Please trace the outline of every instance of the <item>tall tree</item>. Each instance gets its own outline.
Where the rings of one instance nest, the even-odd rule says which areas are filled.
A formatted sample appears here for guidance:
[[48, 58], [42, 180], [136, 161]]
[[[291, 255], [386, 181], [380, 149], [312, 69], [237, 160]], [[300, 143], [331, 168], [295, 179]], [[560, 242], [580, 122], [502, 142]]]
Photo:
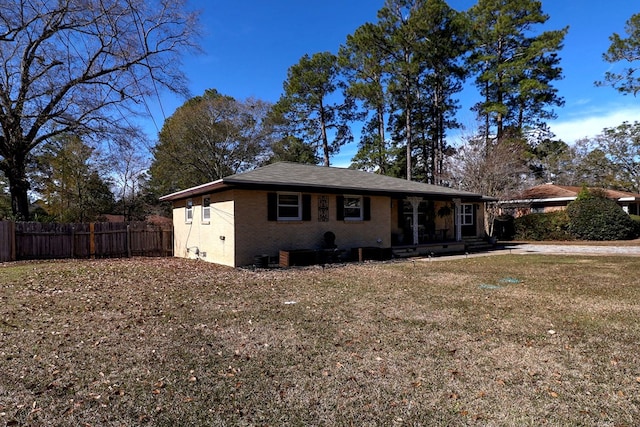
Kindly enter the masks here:
[[384, 34], [381, 27], [370, 23], [366, 23], [357, 29], [353, 35], [348, 35], [346, 42], [340, 49], [338, 59], [343, 72], [346, 76], [348, 85], [347, 90], [354, 98], [362, 102], [363, 106], [369, 113], [362, 129], [358, 152], [353, 159], [355, 165], [363, 169], [385, 174], [389, 172], [391, 159], [390, 146], [386, 134], [387, 115], [389, 110], [387, 90], [388, 74], [385, 69], [388, 56], [381, 47], [385, 45]]
[[539, 183], [547, 183], [551, 182], [561, 185], [572, 185], [572, 177], [570, 173], [572, 159], [570, 146], [561, 140], [553, 139], [550, 137], [544, 139], [532, 147], [531, 152], [531, 158], [529, 162], [529, 167], [535, 181]]
[[631, 94], [636, 95], [640, 89], [640, 77], [636, 74], [640, 66], [640, 12], [631, 16], [631, 18], [626, 22], [625, 31], [628, 37], [624, 38], [615, 32], [610, 38], [611, 44], [607, 52], [603, 54], [604, 60], [610, 63], [615, 63], [623, 61], [630, 65], [621, 72], [606, 72], [604, 82], [596, 82], [597, 85], [611, 85], [623, 94]]
[[68, 222], [77, 222], [94, 221], [101, 215], [112, 211], [114, 204], [114, 197], [109, 187], [110, 182], [99, 174], [105, 169], [101, 164], [99, 158], [93, 149], [81, 141], [77, 136], [61, 135], [42, 145], [37, 151], [36, 159], [38, 166], [34, 188], [42, 197], [42, 206], [48, 216], [57, 221]]
[[[451, 163], [449, 167], [449, 181], [454, 187], [496, 198], [498, 200], [507, 200], [523, 187], [523, 177], [527, 176], [528, 168], [523, 159], [528, 146], [520, 139], [504, 139], [501, 144], [492, 144], [487, 147], [483, 138], [478, 136], [466, 137], [463, 144], [449, 160]], [[489, 206], [485, 220], [485, 230], [489, 235], [493, 235], [493, 220], [499, 212], [498, 205], [494, 204]]]
[[298, 137], [315, 148], [316, 152], [321, 152], [324, 166], [330, 166], [330, 155], [338, 152], [341, 146], [353, 140], [349, 123], [359, 117], [356, 112], [355, 103], [353, 99], [349, 94], [344, 92], [344, 82], [340, 80], [339, 68], [337, 62], [337, 57], [329, 52], [321, 52], [310, 56], [305, 54], [298, 63], [289, 68], [287, 78], [283, 85], [284, 93], [274, 107], [273, 113], [281, 118], [280, 122], [286, 124], [283, 128], [283, 137], [290, 136]]
[[316, 165], [319, 161], [315, 149], [300, 139], [290, 135], [272, 142], [270, 149], [271, 153], [265, 162], [266, 164], [285, 161], [306, 164]]
[[117, 206], [115, 211], [123, 215], [126, 221], [139, 220], [143, 220], [146, 215], [142, 208], [143, 204], [143, 188], [145, 184], [146, 176], [146, 172], [149, 167], [149, 161], [148, 156], [141, 153], [133, 142], [127, 141], [122, 141], [115, 146], [109, 156], [109, 163], [114, 186], [114, 192], [117, 198]]
[[150, 169], [151, 179], [150, 185], [158, 196], [222, 178], [229, 175], [251, 169], [262, 163], [270, 142], [269, 129], [263, 126], [270, 105], [262, 101], [251, 99], [240, 102], [231, 97], [219, 94], [216, 90], [209, 89], [201, 96], [194, 97], [177, 109], [173, 115], [166, 120], [159, 135], [159, 144], [153, 149], [154, 158]]
[[455, 118], [455, 113], [459, 107], [453, 96], [462, 90], [462, 84], [468, 73], [462, 59], [469, 49], [468, 32], [468, 22], [464, 14], [454, 11], [442, 0], [426, 0], [414, 17], [419, 24], [420, 31], [424, 33], [425, 42], [420, 45], [418, 58], [424, 70], [419, 74], [420, 96], [416, 108], [416, 129], [419, 133], [420, 163], [418, 171], [423, 177], [423, 181], [434, 184], [440, 184], [444, 165], [444, 156], [451, 150], [446, 141], [447, 130], [460, 127]]
[[545, 24], [549, 17], [542, 12], [540, 0], [480, 0], [469, 11], [470, 18], [473, 23], [474, 51], [470, 57], [469, 65], [476, 74], [476, 84], [483, 99], [474, 108], [483, 122], [484, 139], [487, 144], [492, 140], [500, 141], [510, 128], [508, 137], [521, 136], [525, 126], [539, 123], [554, 116], [552, 107], [562, 105], [562, 101], [551, 84], [562, 76], [557, 53], [569, 28], [535, 34], [532, 27]]
[[[394, 141], [393, 145], [398, 155], [395, 159], [395, 168], [402, 162], [405, 166], [407, 179], [416, 179], [431, 183], [438, 181], [444, 164], [443, 160], [446, 150], [446, 131], [457, 126], [454, 115], [458, 105], [452, 96], [460, 91], [466, 73], [461, 60], [467, 49], [467, 31], [465, 17], [452, 9], [442, 0], [387, 0], [378, 14], [378, 27], [384, 40], [377, 49], [385, 55], [384, 60], [391, 115], [389, 121]], [[399, 147], [404, 147], [404, 152], [399, 151]]]
[[607, 154], [606, 157], [614, 166], [615, 176], [614, 182], [610, 183], [613, 187], [630, 192], [640, 193], [640, 122], [633, 122], [635, 123], [624, 122], [616, 128], [606, 128], [596, 139], [601, 150]]
[[56, 136], [64, 134], [95, 135], [107, 138], [129, 124], [122, 115], [134, 113], [142, 97], [152, 93], [158, 85], [179, 92], [186, 92], [184, 77], [179, 68], [179, 54], [186, 48], [193, 47], [192, 40], [197, 27], [197, 14], [185, 12], [185, 0], [68, 0], [62, 1], [34, 0], [4, 0], [0, 5], [0, 166], [9, 181], [13, 214], [26, 219], [29, 215], [28, 192], [30, 185], [26, 172], [28, 156], [36, 147]]
[[13, 214], [11, 208], [11, 198], [9, 194], [8, 187], [8, 180], [4, 176], [4, 175], [0, 169], [0, 219], [12, 218]]
[[382, 47], [384, 52], [388, 57], [388, 71], [390, 75], [389, 91], [392, 95], [392, 108], [398, 112], [392, 117], [395, 122], [396, 135], [402, 135], [404, 139], [406, 170], [406, 180], [412, 180], [412, 166], [413, 140], [414, 136], [412, 108], [418, 99], [419, 89], [419, 75], [421, 71], [421, 65], [417, 57], [420, 44], [425, 42], [425, 36], [418, 28], [419, 23], [415, 16], [417, 11], [423, 4], [423, 0], [386, 0], [384, 6], [378, 13], [378, 23], [385, 35], [386, 42]]
[[565, 172], [565, 174], [571, 177], [570, 185], [579, 186], [585, 185], [591, 187], [611, 188], [616, 176], [616, 167], [608, 157], [607, 153], [601, 149], [598, 143], [595, 139], [584, 138], [577, 141], [570, 147], [571, 157], [571, 163]]

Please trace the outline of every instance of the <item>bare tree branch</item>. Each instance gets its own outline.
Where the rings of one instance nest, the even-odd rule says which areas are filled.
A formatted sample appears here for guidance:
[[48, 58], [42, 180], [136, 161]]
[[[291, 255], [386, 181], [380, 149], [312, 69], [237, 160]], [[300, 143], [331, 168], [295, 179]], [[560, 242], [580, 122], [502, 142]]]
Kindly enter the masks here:
[[24, 168], [27, 156], [33, 149], [54, 136], [67, 133], [109, 137], [130, 127], [129, 121], [120, 119], [124, 112], [128, 115], [139, 114], [139, 107], [146, 97], [156, 93], [159, 86], [186, 95], [186, 80], [179, 68], [181, 53], [198, 47], [193, 42], [198, 30], [197, 14], [185, 10], [185, 0], [64, 0], [53, 2], [45, 0], [5, 0], [0, 7], [0, 113], [0, 168], [9, 178], [14, 214], [28, 216], [27, 191], [29, 187]]

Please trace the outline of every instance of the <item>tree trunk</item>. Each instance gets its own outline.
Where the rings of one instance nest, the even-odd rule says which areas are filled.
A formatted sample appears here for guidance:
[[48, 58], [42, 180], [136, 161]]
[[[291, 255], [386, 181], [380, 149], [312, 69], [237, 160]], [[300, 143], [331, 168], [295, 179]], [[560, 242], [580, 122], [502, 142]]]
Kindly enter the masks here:
[[[405, 121], [406, 143], [406, 161], [407, 166], [406, 168], [407, 178], [408, 182], [412, 180], [412, 129], [411, 116], [412, 94], [412, 87], [409, 75], [405, 75], [405, 105]], [[410, 64], [410, 54], [406, 52], [404, 54], [404, 60], [407, 65]]]
[[409, 107], [406, 110], [406, 124], [405, 122], [406, 130], [406, 157], [407, 167], [406, 171], [407, 175], [407, 180], [412, 181], [412, 139], [411, 131], [412, 133]]
[[328, 139], [326, 131], [326, 128], [324, 123], [322, 123], [322, 138], [323, 150], [324, 166], [329, 167], [330, 165], [329, 150]]
[[379, 140], [378, 147], [378, 163], [380, 174], [385, 175], [387, 171], [386, 154], [385, 131], [384, 110], [380, 107], [377, 108], [378, 124], [378, 136]]
[[322, 143], [323, 147], [324, 167], [330, 167], [330, 160], [329, 155], [330, 153], [326, 125], [324, 107], [321, 102], [320, 109], [321, 133]]
[[29, 220], [29, 207], [28, 192], [30, 185], [26, 177], [26, 162], [23, 156], [16, 156], [11, 159], [4, 159], [7, 163], [4, 169], [4, 172], [9, 182], [9, 186], [11, 198], [12, 214], [19, 220]]

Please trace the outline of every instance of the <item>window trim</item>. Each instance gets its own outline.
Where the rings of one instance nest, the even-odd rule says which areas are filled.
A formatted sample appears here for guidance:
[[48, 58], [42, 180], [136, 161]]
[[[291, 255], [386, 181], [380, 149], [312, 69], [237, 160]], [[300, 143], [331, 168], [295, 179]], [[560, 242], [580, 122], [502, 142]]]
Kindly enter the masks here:
[[[209, 224], [211, 220], [211, 197], [208, 195], [202, 197], [202, 205], [201, 218], [201, 222], [205, 224]], [[206, 200], [209, 203], [205, 203]], [[205, 219], [205, 215], [207, 216]]]
[[[302, 221], [302, 194], [298, 192], [278, 192], [276, 196], [276, 215], [277, 221]], [[281, 204], [280, 199], [281, 195], [291, 196], [295, 195], [297, 198], [297, 205], [296, 205], [298, 213], [296, 217], [290, 216], [280, 216], [280, 210], [281, 206], [286, 207], [292, 208], [294, 205]]]
[[[346, 221], [364, 221], [364, 197], [360, 195], [344, 195], [342, 201], [343, 219]], [[347, 199], [358, 199], [358, 204], [357, 209], [359, 209], [359, 216], [347, 216], [346, 212], [348, 208], [349, 209], [355, 209], [356, 207], [351, 206], [347, 208], [346, 203]]]
[[[470, 203], [464, 203], [460, 205], [459, 220], [460, 226], [469, 226], [474, 225], [474, 213], [475, 205]], [[466, 212], [466, 207], [470, 207], [470, 212]], [[468, 223], [467, 220], [471, 220]]]
[[189, 224], [193, 222], [193, 209], [194, 211], [193, 205], [193, 201], [192, 199], [188, 199], [186, 200], [185, 211], [185, 223]]

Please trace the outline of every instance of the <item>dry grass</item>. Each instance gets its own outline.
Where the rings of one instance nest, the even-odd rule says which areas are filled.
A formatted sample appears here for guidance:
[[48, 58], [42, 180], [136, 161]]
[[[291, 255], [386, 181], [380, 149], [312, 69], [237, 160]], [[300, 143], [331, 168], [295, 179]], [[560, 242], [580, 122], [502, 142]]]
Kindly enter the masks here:
[[6, 264], [0, 267], [0, 425], [123, 426], [144, 424], [158, 426], [191, 425], [571, 425], [633, 426], [640, 420], [640, 303], [640, 264], [637, 258], [517, 256], [506, 255], [441, 262], [403, 262], [255, 272], [228, 269], [200, 262], [175, 259], [140, 259]]

